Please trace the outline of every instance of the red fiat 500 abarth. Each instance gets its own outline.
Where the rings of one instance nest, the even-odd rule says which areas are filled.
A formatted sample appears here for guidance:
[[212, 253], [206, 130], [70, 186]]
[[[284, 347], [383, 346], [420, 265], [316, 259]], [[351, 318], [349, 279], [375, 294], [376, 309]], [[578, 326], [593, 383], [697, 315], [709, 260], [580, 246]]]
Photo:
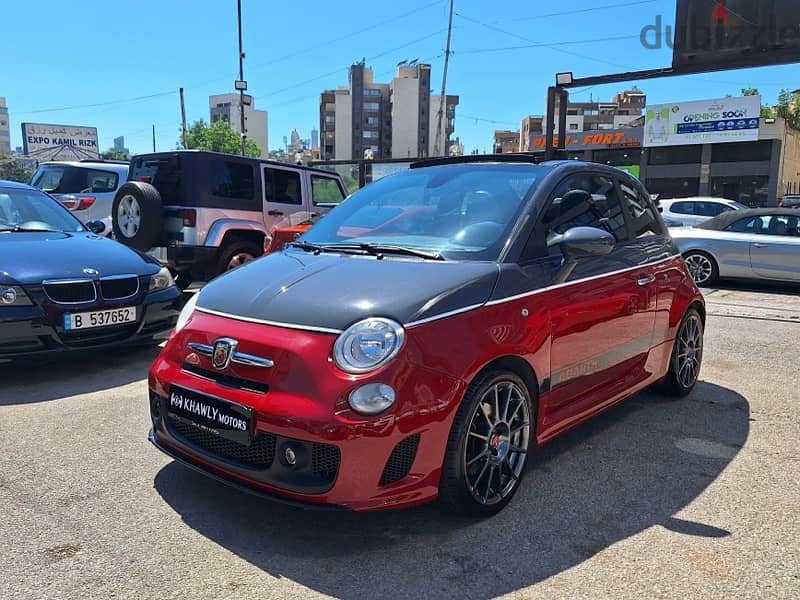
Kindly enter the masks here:
[[572, 161], [535, 164], [527, 157], [430, 161], [370, 184], [340, 205], [289, 246], [214, 280], [185, 306], [174, 333], [149, 372], [152, 442], [171, 457], [231, 484], [294, 503], [362, 510], [413, 505], [438, 498], [453, 510], [483, 514], [501, 510], [518, 490], [528, 455], [553, 436], [654, 383], [675, 394], [690, 393], [697, 380], [703, 349], [704, 302], [644, 188], [636, 179], [614, 168]]

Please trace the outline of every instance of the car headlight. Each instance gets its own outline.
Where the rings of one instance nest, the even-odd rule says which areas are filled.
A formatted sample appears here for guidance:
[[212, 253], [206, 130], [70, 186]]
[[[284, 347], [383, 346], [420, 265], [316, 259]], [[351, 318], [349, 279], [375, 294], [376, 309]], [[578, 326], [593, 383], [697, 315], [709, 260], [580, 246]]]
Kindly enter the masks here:
[[173, 285], [174, 281], [172, 275], [167, 267], [162, 267], [159, 272], [151, 277], [149, 288], [149, 292], [165, 289]]
[[380, 383], [370, 383], [359, 387], [352, 391], [348, 398], [348, 402], [353, 410], [361, 414], [371, 416], [377, 415], [391, 407], [395, 401], [395, 391], [391, 386]]
[[180, 331], [185, 327], [193, 313], [198, 299], [199, 294], [196, 293], [187, 301], [180, 313], [176, 322], [175, 329], [176, 333]]
[[9, 306], [29, 306], [33, 304], [30, 299], [22, 288], [18, 286], [4, 286], [0, 285], [0, 307]]
[[392, 358], [400, 351], [404, 338], [404, 329], [400, 324], [392, 320], [384, 318], [369, 318], [356, 323], [343, 332], [337, 339], [334, 345], [333, 354], [336, 365], [345, 372], [357, 374], [371, 371]]

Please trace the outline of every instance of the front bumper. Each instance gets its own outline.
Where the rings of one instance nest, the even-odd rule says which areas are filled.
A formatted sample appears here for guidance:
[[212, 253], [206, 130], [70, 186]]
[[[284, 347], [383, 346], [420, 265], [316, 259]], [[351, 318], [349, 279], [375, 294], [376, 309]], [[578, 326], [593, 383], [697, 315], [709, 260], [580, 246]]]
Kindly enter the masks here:
[[[343, 374], [328, 360], [335, 336], [264, 325], [251, 324], [196, 312], [188, 327], [173, 337], [152, 365], [149, 376], [153, 443], [165, 453], [199, 470], [258, 493], [305, 505], [331, 505], [356, 510], [391, 508], [423, 503], [436, 498], [445, 448], [458, 399], [464, 391], [461, 381], [407, 362], [401, 354], [388, 365], [369, 375], [357, 376]], [[167, 411], [167, 399], [172, 385], [252, 408], [255, 437], [265, 436], [271, 445], [270, 456], [260, 463], [250, 455], [255, 451], [190, 427]], [[190, 341], [207, 344], [222, 336], [237, 338], [240, 351], [274, 358], [275, 368], [265, 369], [232, 364], [224, 373], [214, 370], [207, 358], [193, 354], [187, 345]], [[395, 387], [398, 401], [389, 411], [373, 418], [362, 417], [348, 408], [346, 397], [355, 386], [378, 380]], [[301, 458], [293, 468], [287, 465], [282, 451], [290, 445]], [[316, 452], [328, 452], [328, 470], [318, 468], [314, 458]]]
[[[49, 302], [43, 294], [28, 292], [34, 298], [34, 306], [0, 308], [0, 364], [14, 360], [52, 356], [70, 352], [137, 344], [159, 343], [167, 339], [176, 322], [180, 307], [180, 293], [175, 286], [128, 301], [110, 303], [100, 302], [78, 308], [70, 308]], [[137, 307], [138, 317], [136, 322], [123, 325], [89, 329], [70, 332], [63, 328], [63, 315], [67, 312], [82, 312], [118, 308], [124, 305]]]

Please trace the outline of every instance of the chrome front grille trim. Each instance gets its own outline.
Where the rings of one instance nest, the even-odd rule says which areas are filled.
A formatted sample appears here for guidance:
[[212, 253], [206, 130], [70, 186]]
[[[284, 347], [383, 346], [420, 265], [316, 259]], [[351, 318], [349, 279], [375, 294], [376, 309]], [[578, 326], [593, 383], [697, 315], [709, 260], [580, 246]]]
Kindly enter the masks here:
[[139, 276], [134, 274], [126, 274], [122, 275], [118, 275], [105, 277], [100, 278], [101, 292], [102, 290], [102, 283], [106, 281], [112, 281], [124, 279], [135, 279], [136, 283], [136, 287], [134, 292], [125, 296], [118, 296], [108, 297], [103, 291], [103, 298], [111, 300], [122, 300], [132, 298], [138, 295], [141, 287]]
[[[262, 357], [250, 354], [239, 352], [234, 352], [231, 357], [231, 362], [242, 365], [263, 368], [271, 368], [275, 365], [272, 360]], [[188, 345], [190, 349], [209, 358], [213, 356], [213, 346], [211, 345], [194, 342], [189, 342]]]
[[[66, 279], [54, 280], [44, 280], [42, 283], [44, 293], [51, 302], [63, 305], [76, 305], [94, 303], [97, 299], [97, 288], [92, 279]], [[77, 301], [62, 301], [53, 298], [47, 290], [48, 286], [53, 287], [61, 285], [75, 285], [77, 284], [88, 284], [91, 286], [93, 293], [93, 297], [89, 299]]]

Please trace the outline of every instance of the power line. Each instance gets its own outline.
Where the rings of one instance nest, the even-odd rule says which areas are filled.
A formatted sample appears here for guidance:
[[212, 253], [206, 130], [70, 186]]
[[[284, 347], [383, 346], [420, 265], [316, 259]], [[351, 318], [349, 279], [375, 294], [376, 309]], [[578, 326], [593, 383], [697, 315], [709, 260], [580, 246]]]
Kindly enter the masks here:
[[614, 4], [610, 4], [587, 8], [571, 10], [567, 11], [550, 13], [513, 19], [514, 22], [525, 21], [572, 15], [625, 7], [625, 8], [638, 5], [657, 3], [658, 0], [636, 0], [634, 1], [625, 2]]
[[611, 37], [566, 41], [547, 43], [541, 43], [504, 47], [461, 50], [456, 53], [460, 54], [474, 54], [498, 52], [514, 50], [556, 46], [577, 45], [615, 41], [620, 41], [632, 39], [639, 39], [640, 35], [628, 35], [624, 36], [615, 36]]
[[543, 43], [489, 24], [471, 18], [461, 13], [456, 13], [456, 15], [465, 20], [483, 27], [515, 38], [526, 42], [548, 48], [555, 51], [565, 54], [600, 63], [606, 64], [627, 70], [634, 70], [630, 67], [595, 57], [563, 49], [552, 43]]

